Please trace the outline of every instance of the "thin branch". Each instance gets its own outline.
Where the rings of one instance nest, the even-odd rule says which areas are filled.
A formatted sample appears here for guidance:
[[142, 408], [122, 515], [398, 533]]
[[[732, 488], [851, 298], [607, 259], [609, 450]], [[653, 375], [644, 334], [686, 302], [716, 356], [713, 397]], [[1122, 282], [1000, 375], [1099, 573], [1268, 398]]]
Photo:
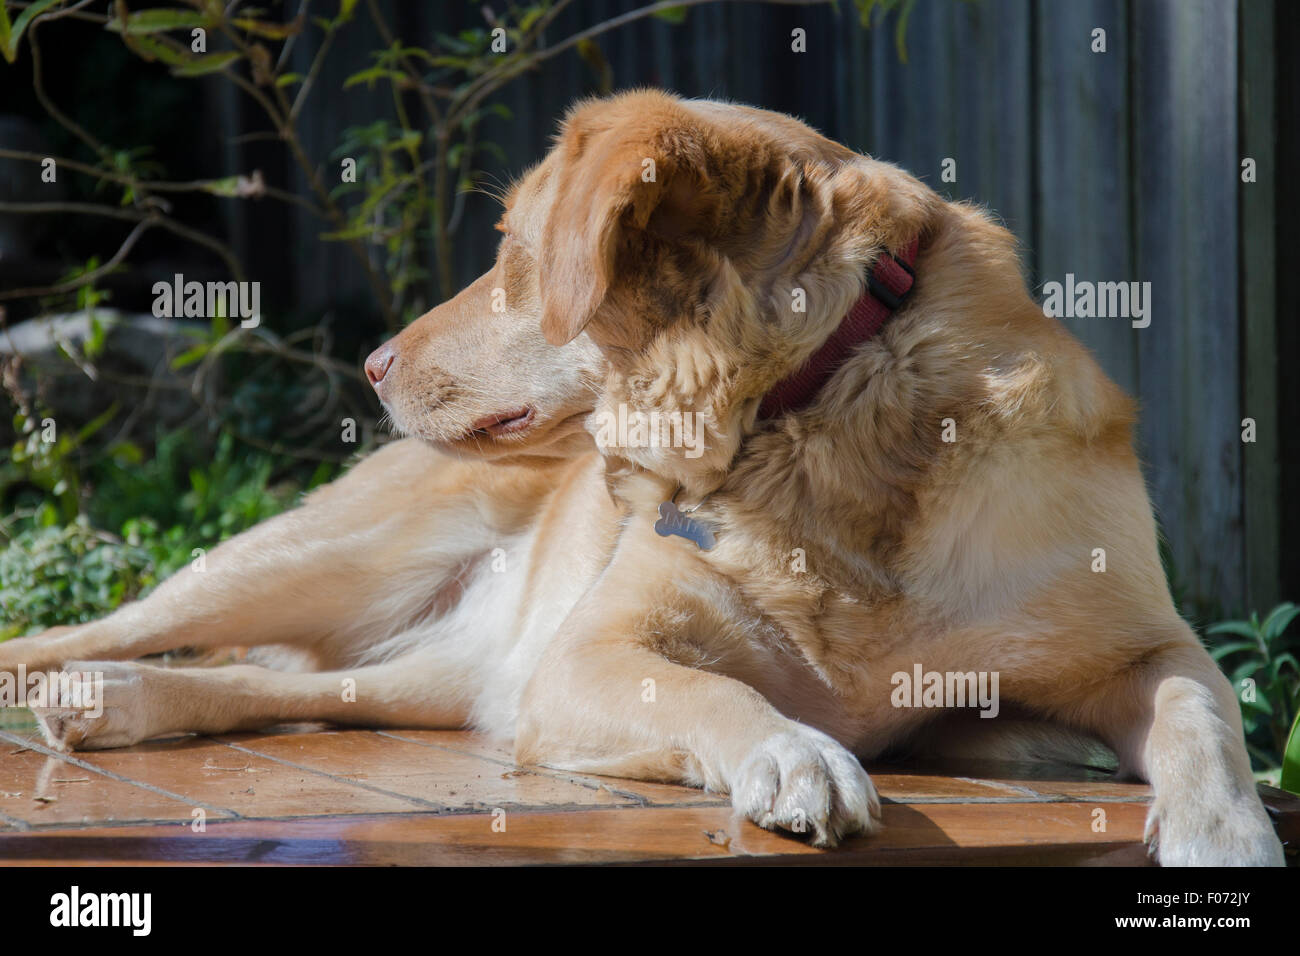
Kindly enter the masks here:
[[70, 292], [92, 283], [115, 268], [122, 262], [143, 233], [151, 226], [157, 223], [156, 217], [149, 217], [138, 222], [111, 259], [98, 268], [68, 281], [48, 287], [36, 287], [0, 292], [0, 300], [7, 300]]
[[301, 25], [301, 29], [289, 34], [282, 46], [275, 70], [278, 75], [281, 68], [287, 64], [296, 40], [299, 35], [305, 32], [308, 21], [308, 11], [312, 0], [301, 0], [298, 13], [295, 19]]
[[138, 222], [148, 217], [135, 209], [114, 207], [90, 203], [69, 202], [0, 202], [0, 212], [23, 214], [64, 213], [93, 215]]
[[290, 123], [295, 122], [322, 68], [327, 53], [333, 41], [336, 30], [332, 28], [326, 31], [321, 43], [314, 56], [307, 74], [296, 95], [288, 114]]
[[[129, 186], [140, 193], [155, 192], [199, 192], [224, 198], [243, 198], [211, 189], [215, 181], [209, 180], [198, 180], [186, 182], [143, 180], [62, 157], [46, 156], [28, 152], [0, 148], [0, 158], [6, 158], [39, 162], [53, 158], [57, 166], [65, 167], [89, 176]], [[300, 206], [319, 218], [327, 218], [325, 212], [303, 196], [263, 184], [259, 189], [260, 193], [268, 197]]]

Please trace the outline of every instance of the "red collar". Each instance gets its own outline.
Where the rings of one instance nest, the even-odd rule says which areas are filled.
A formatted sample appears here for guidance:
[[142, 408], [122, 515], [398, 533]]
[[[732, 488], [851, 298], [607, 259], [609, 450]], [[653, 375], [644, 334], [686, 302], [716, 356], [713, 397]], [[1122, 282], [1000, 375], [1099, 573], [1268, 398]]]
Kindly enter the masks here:
[[766, 419], [805, 408], [813, 401], [823, 386], [842, 365], [856, 347], [874, 337], [888, 320], [903, 304], [912, 289], [915, 279], [913, 268], [918, 250], [918, 240], [914, 239], [897, 254], [882, 253], [866, 278], [867, 288], [831, 335], [800, 369], [773, 387], [764, 397], [759, 410], [759, 419]]

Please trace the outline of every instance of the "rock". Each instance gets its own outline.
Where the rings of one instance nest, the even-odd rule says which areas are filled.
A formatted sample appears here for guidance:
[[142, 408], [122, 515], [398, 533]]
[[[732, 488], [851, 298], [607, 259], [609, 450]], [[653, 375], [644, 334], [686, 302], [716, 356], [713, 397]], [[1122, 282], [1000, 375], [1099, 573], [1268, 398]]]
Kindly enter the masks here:
[[[99, 415], [114, 402], [137, 416], [136, 432], [152, 438], [153, 426], [175, 427], [199, 409], [189, 390], [193, 367], [172, 371], [171, 361], [206, 338], [207, 325], [97, 308], [93, 313], [105, 332], [102, 351], [90, 363], [81, 359], [93, 333], [92, 317], [87, 311], [27, 320], [0, 332], [0, 364], [18, 360], [21, 388], [38, 396], [38, 407], [50, 410], [62, 427], [77, 427]], [[11, 439], [11, 421], [0, 424]]]

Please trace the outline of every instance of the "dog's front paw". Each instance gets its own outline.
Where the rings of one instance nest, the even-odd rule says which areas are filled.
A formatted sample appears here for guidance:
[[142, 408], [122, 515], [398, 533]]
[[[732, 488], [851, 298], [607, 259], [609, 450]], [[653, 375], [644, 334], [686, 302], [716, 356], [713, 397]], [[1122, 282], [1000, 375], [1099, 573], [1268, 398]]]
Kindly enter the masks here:
[[145, 665], [117, 662], [77, 662], [66, 665], [59, 678], [59, 686], [49, 688], [47, 706], [34, 706], [30, 708], [49, 747], [62, 751], [104, 749], [131, 745], [152, 736], [149, 706], [149, 693], [145, 682], [151, 668]]
[[812, 832], [815, 846], [833, 846], [843, 837], [856, 832], [873, 832], [880, 824], [880, 804], [875, 788], [861, 764], [848, 750], [827, 735], [793, 721], [789, 730], [768, 737], [750, 751], [731, 783], [732, 806], [766, 829], [782, 828], [798, 833]]
[[1193, 805], [1157, 798], [1147, 817], [1144, 837], [1151, 853], [1162, 866], [1286, 866], [1282, 846], [1262, 804], [1252, 795], [1212, 813]]

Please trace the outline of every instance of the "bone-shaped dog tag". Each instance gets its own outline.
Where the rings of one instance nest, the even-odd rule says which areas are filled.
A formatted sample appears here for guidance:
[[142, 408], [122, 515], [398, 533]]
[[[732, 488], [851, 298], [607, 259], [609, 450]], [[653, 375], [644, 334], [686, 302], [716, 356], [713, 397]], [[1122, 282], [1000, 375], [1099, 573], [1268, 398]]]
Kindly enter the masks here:
[[680, 511], [673, 501], [665, 501], [659, 505], [658, 510], [661, 517], [654, 525], [654, 530], [661, 536], [677, 535], [691, 541], [702, 550], [708, 551], [716, 544], [713, 532], [703, 523]]

